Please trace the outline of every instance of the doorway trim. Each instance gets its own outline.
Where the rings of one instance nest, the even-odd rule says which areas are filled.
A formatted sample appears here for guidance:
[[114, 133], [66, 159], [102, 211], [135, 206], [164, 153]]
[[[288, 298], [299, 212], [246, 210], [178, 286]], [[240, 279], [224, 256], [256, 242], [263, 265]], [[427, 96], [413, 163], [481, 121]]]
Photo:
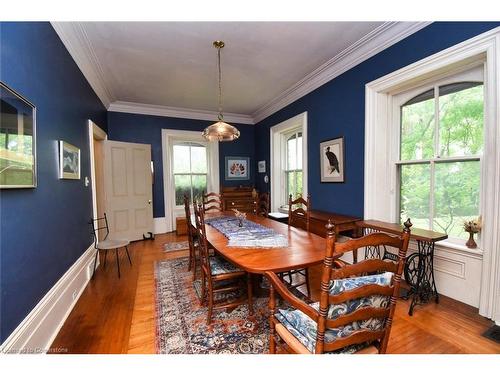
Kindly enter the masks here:
[[96, 181], [95, 161], [94, 142], [93, 144], [94, 139], [101, 140], [107, 140], [108, 137], [106, 132], [92, 121], [93, 120], [88, 120], [89, 153], [90, 157], [91, 177], [92, 207], [93, 205], [93, 218], [96, 219], [97, 217], [97, 204]]
[[219, 142], [207, 142], [203, 137], [200, 131], [191, 131], [167, 129], [162, 129], [162, 153], [163, 175], [163, 188], [165, 217], [159, 219], [164, 219], [165, 227], [167, 232], [175, 230], [175, 222], [174, 218], [175, 208], [173, 205], [172, 194], [174, 187], [174, 183], [172, 171], [172, 162], [169, 151], [174, 141], [182, 140], [207, 143], [207, 154], [209, 169], [207, 185], [207, 189], [213, 192], [219, 193], [219, 187], [220, 183], [219, 176]]

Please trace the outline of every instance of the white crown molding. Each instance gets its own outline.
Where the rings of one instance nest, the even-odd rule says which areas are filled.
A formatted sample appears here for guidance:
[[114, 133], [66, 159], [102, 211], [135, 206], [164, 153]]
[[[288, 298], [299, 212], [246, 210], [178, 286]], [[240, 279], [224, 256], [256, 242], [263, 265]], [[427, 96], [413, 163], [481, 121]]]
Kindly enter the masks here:
[[78, 22], [51, 22], [51, 24], [68, 51], [98, 97], [106, 108], [115, 100], [112, 91], [105, 83], [103, 69], [95, 53], [88, 37], [82, 25]]
[[[255, 124], [309, 93], [348, 70], [378, 53], [430, 24], [432, 22], [386, 22], [332, 58], [276, 97], [267, 104], [259, 108], [250, 115], [229, 113], [225, 114], [225, 119], [229, 122], [233, 122], [245, 124]], [[217, 119], [217, 113], [213, 111], [191, 109], [118, 101], [104, 79], [105, 75], [83, 26], [77, 22], [51, 22], [51, 24], [91, 86], [106, 108], [111, 111], [205, 120], [211, 121]]]
[[[179, 118], [194, 119], [212, 121], [216, 121], [217, 119], [218, 111], [198, 110], [186, 108], [172, 107], [157, 105], [120, 101], [115, 101], [109, 105], [108, 110], [107, 111], [150, 115]], [[224, 113], [224, 120], [228, 122], [244, 124], [254, 124], [253, 118], [249, 115], [230, 113]]]
[[380, 52], [403, 39], [429, 25], [432, 22], [386, 22], [347, 48], [319, 67], [265, 105], [255, 111], [252, 116], [256, 124], [257, 123], [293, 102], [297, 100], [350, 69]]

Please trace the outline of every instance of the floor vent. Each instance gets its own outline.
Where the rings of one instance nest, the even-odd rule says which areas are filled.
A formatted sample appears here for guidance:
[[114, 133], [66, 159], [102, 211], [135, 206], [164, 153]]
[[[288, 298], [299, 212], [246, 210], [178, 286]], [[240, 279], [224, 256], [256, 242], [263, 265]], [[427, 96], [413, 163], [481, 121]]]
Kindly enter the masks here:
[[481, 335], [492, 340], [496, 342], [496, 343], [500, 343], [500, 326], [496, 325], [494, 325]]

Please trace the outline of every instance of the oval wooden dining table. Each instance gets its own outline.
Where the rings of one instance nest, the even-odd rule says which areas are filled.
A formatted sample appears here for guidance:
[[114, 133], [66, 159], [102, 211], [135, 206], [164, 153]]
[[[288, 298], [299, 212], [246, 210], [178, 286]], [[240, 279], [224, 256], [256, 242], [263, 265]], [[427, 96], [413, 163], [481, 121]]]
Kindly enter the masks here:
[[[236, 247], [228, 246], [228, 239], [219, 231], [210, 225], [205, 223], [207, 240], [214, 250], [228, 260], [242, 269], [250, 273], [262, 274], [267, 271], [278, 272], [308, 267], [322, 262], [325, 255], [325, 239], [317, 235], [295, 227], [267, 218], [253, 214], [247, 214], [247, 219], [272, 229], [277, 233], [282, 234], [288, 238], [288, 246], [267, 248], [259, 247]], [[221, 212], [217, 213], [206, 214], [205, 219], [221, 216], [234, 216], [234, 212]]]

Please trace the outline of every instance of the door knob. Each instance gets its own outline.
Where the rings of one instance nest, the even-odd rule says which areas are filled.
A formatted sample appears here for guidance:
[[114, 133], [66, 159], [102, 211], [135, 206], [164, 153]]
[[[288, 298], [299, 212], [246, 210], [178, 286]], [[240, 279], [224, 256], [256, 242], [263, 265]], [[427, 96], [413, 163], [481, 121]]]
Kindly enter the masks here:
[[148, 204], [151, 204], [152, 200], [148, 200]]

